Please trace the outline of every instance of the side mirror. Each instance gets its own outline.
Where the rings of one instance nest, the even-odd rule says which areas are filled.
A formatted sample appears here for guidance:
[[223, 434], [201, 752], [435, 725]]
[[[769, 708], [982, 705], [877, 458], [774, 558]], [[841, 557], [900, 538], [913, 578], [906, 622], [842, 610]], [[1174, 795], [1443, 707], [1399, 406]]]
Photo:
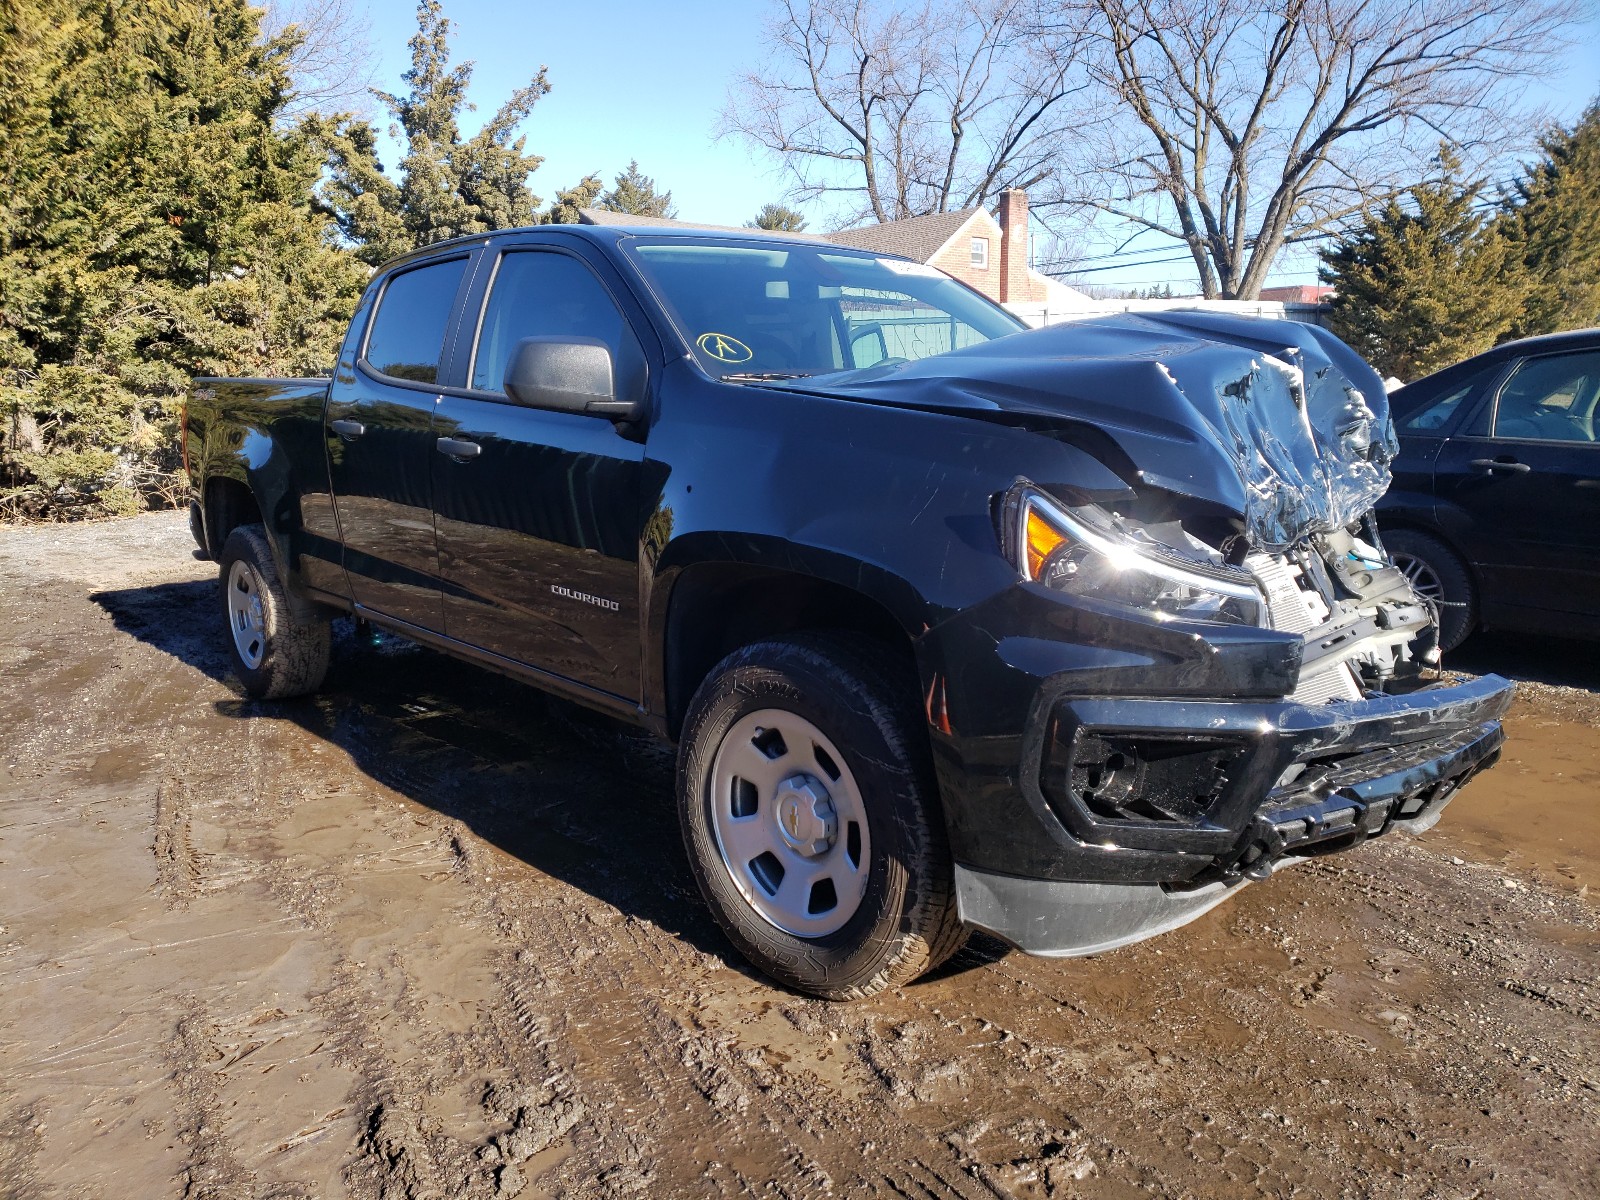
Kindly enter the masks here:
[[506, 370], [502, 388], [508, 397], [528, 407], [608, 417], [613, 420], [632, 421], [645, 416], [643, 398], [617, 398], [613, 359], [609, 347], [597, 338], [537, 336], [522, 339], [516, 344]]

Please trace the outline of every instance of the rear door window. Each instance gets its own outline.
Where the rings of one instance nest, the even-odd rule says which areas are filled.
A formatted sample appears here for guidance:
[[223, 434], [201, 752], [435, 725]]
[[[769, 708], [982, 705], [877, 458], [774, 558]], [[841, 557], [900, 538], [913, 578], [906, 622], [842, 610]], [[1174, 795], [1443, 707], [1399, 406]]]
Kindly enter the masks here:
[[1453, 386], [1449, 386], [1434, 399], [1418, 404], [1408, 403], [1404, 391], [1391, 401], [1397, 427], [1402, 433], [1438, 433], [1451, 424], [1458, 414], [1470, 408], [1469, 398], [1482, 395], [1482, 389], [1503, 370], [1503, 363], [1495, 363], [1470, 373]]
[[445, 339], [457, 294], [469, 259], [465, 256], [412, 268], [391, 277], [384, 288], [367, 342], [364, 358], [369, 367], [392, 379], [430, 384], [438, 382], [444, 354]]

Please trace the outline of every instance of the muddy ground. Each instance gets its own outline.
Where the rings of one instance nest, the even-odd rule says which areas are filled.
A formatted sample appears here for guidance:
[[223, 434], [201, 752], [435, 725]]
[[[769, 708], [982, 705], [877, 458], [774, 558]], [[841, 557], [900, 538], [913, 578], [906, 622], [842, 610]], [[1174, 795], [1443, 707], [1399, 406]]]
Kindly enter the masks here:
[[701, 907], [678, 845], [667, 764], [645, 744], [506, 681], [388, 638], [373, 646], [342, 632], [326, 693], [313, 703], [247, 704], [226, 676], [209, 564], [194, 560], [181, 516], [159, 515], [104, 525], [0, 530], [0, 1194], [9, 1197], [142, 1197], [1257, 1196], [1600, 1196], [1600, 850], [1596, 837], [1600, 655], [1593, 646], [1479, 638], [1455, 665], [1544, 681], [1521, 686], [1505, 763], [1472, 785], [1425, 839], [1390, 839], [1282, 873], [1180, 932], [1090, 960], [1036, 961], [980, 938], [933, 978], [853, 1007], [812, 1002], [772, 989], [743, 969]]

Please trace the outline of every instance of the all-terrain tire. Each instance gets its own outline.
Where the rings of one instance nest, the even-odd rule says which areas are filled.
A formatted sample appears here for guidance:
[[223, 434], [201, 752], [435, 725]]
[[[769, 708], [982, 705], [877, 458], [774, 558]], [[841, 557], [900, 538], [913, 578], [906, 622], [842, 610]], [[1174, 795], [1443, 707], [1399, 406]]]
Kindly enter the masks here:
[[331, 621], [325, 612], [290, 596], [281, 580], [263, 528], [254, 524], [237, 527], [228, 536], [219, 559], [221, 609], [232, 667], [248, 695], [258, 699], [286, 698], [310, 693], [319, 689], [327, 672], [331, 651]]
[[[963, 945], [968, 933], [957, 917], [952, 866], [913, 672], [880, 643], [860, 636], [816, 633], [751, 644], [727, 656], [707, 677], [692, 700], [680, 743], [677, 790], [680, 819], [690, 864], [713, 915], [741, 953], [760, 970], [786, 986], [827, 999], [854, 1000], [908, 982], [943, 962]], [[843, 926], [817, 936], [802, 936], [774, 924], [741, 891], [735, 864], [722, 851], [711, 805], [727, 801], [711, 789], [719, 749], [742, 719], [772, 711], [790, 715], [816, 729], [840, 753], [866, 821], [864, 894]]]
[[1440, 540], [1426, 533], [1401, 528], [1383, 535], [1384, 544], [1391, 557], [1422, 595], [1438, 603], [1441, 651], [1449, 652], [1459, 646], [1478, 624], [1477, 596], [1471, 572], [1458, 555]]

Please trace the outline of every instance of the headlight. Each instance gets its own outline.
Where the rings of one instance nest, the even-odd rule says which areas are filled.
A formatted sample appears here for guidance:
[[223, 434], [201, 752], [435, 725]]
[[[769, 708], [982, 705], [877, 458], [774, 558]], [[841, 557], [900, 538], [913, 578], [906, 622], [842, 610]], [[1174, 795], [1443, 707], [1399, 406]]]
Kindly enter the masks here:
[[1129, 530], [1116, 528], [1108, 516], [1093, 509], [1068, 510], [1035, 490], [1020, 491], [1015, 506], [1015, 561], [1024, 578], [1065, 593], [1090, 597], [1161, 616], [1244, 625], [1259, 624], [1263, 606], [1261, 594], [1246, 572], [1185, 559], [1154, 541], [1136, 539]]

